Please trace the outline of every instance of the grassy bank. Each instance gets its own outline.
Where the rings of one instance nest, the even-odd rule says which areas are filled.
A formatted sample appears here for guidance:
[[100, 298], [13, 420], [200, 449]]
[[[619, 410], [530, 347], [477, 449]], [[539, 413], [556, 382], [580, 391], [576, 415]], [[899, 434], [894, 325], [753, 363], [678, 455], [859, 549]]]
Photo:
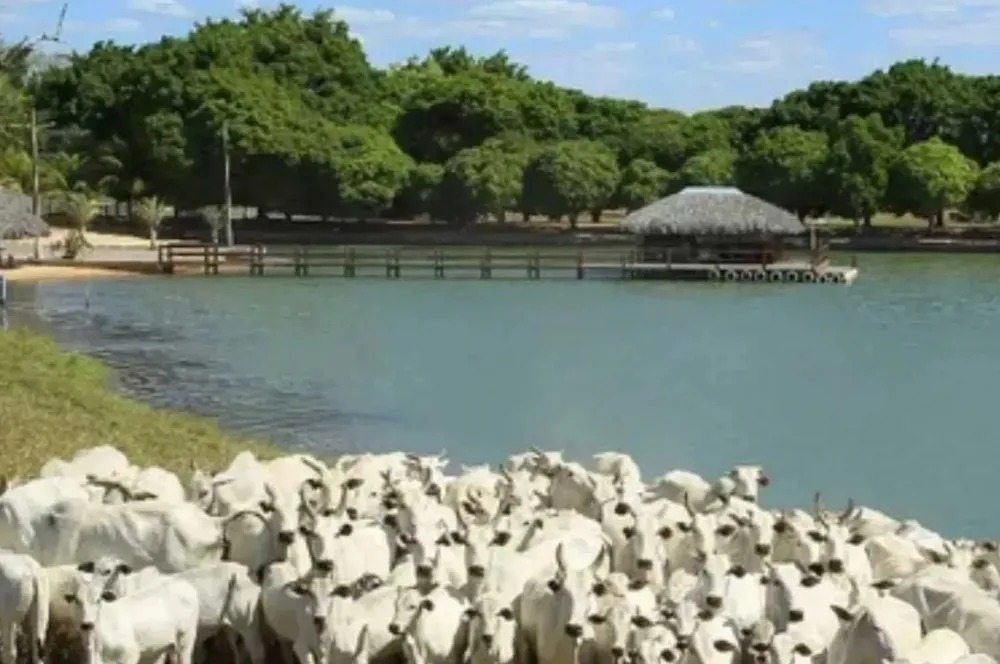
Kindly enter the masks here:
[[277, 451], [274, 447], [228, 434], [211, 420], [178, 413], [160, 411], [117, 395], [109, 389], [108, 370], [98, 361], [61, 350], [50, 339], [25, 331], [0, 331], [0, 446], [0, 474], [25, 477], [35, 474], [46, 461], [55, 457], [68, 458], [78, 449], [104, 444], [117, 446], [137, 465], [159, 465], [186, 474], [191, 459], [206, 468], [226, 465], [236, 453], [249, 448], [263, 456], [273, 456]]

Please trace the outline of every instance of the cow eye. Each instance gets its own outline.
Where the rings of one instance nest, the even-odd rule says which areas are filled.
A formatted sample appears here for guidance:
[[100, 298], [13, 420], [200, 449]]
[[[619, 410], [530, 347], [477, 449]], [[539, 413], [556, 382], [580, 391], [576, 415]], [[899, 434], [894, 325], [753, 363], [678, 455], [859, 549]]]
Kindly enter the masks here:
[[454, 543], [462, 545], [466, 544], [466, 540], [464, 536], [456, 531], [451, 533], [451, 539]]
[[815, 586], [819, 583], [820, 579], [815, 576], [806, 576], [802, 578], [801, 585], [807, 588], [810, 588]]
[[266, 501], [259, 501], [259, 507], [261, 511], [267, 513], [271, 513], [275, 511], [275, 507], [273, 504]]
[[622, 529], [623, 534], [626, 538], [630, 539], [634, 537], [636, 533], [635, 528], [627, 526]]
[[682, 522], [678, 522], [676, 525], [679, 530], [686, 533], [691, 531], [693, 526], [689, 523]]
[[848, 543], [852, 545], [861, 545], [864, 541], [864, 536], [860, 534], [854, 534], [848, 539]]
[[822, 542], [826, 540], [825, 536], [821, 533], [815, 530], [808, 531], [808, 537], [815, 542]]
[[465, 616], [470, 619], [478, 617], [479, 613], [476, 609], [470, 608], [465, 610]]
[[725, 537], [731, 536], [735, 531], [735, 526], [730, 524], [726, 524], [719, 527], [715, 532], [719, 535]]
[[672, 535], [672, 530], [667, 526], [663, 526], [658, 532], [659, 537], [663, 539], [669, 539]]
[[793, 649], [796, 654], [802, 655], [807, 657], [812, 655], [812, 650], [807, 645], [803, 643], [798, 643]]
[[360, 478], [350, 478], [344, 482], [344, 486], [348, 489], [355, 489], [361, 486], [364, 481]]
[[561, 582], [557, 579], [550, 579], [547, 583], [548, 588], [553, 592], [558, 592], [562, 586]]
[[440, 546], [449, 546], [451, 543], [451, 541], [447, 535], [443, 535], [436, 540], [436, 544]]
[[669, 649], [665, 649], [661, 651], [660, 656], [661, 659], [666, 662], [673, 662], [676, 656], [673, 651]]
[[743, 578], [747, 573], [746, 569], [740, 565], [736, 565], [729, 570], [729, 574], [738, 578]]
[[606, 620], [605, 616], [596, 614], [594, 614], [588, 617], [588, 621], [592, 624], [596, 625], [605, 624]]
[[512, 621], [514, 618], [514, 614], [511, 608], [503, 608], [497, 613], [500, 617], [507, 621]]
[[773, 529], [776, 533], [782, 534], [789, 530], [789, 524], [784, 521], [779, 521], [774, 524]]

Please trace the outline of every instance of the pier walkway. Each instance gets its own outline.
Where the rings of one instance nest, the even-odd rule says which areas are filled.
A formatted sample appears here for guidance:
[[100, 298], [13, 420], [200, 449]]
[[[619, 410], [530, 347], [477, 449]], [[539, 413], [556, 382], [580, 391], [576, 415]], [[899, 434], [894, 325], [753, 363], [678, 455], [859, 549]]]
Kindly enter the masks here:
[[827, 262], [816, 264], [807, 259], [765, 264], [737, 263], [640, 262], [637, 252], [619, 247], [558, 248], [512, 247], [463, 247], [431, 248], [425, 247], [273, 246], [253, 245], [228, 248], [209, 244], [171, 244], [159, 247], [158, 262], [161, 271], [168, 274], [197, 271], [210, 275], [227, 274], [317, 276], [407, 278], [480, 278], [524, 278], [534, 280], [546, 278], [600, 278], [738, 281], [742, 282], [851, 283], [859, 276], [857, 266], [833, 266]]

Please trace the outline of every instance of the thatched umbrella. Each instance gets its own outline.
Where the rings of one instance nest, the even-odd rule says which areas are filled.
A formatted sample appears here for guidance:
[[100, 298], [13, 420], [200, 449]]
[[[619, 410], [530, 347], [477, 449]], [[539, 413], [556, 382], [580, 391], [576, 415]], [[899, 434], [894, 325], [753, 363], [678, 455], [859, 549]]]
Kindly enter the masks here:
[[50, 228], [46, 222], [31, 212], [31, 198], [26, 195], [0, 187], [0, 240], [13, 240], [34, 237], [44, 237], [50, 235]]
[[781, 208], [733, 187], [687, 187], [679, 192], [648, 205], [626, 216], [621, 224], [625, 229], [638, 235], [721, 235], [734, 236], [764, 234], [777, 235], [794, 235], [804, 233], [806, 228], [796, 216]]

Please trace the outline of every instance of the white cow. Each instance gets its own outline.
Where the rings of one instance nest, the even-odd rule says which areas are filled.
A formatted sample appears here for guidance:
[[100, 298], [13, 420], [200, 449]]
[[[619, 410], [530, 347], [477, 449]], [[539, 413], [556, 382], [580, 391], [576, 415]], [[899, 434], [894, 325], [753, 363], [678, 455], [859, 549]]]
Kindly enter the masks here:
[[526, 584], [519, 609], [519, 622], [521, 629], [521, 638], [518, 642], [519, 658], [533, 657], [540, 664], [566, 664], [574, 661], [574, 654], [584, 641], [593, 637], [593, 626], [588, 619], [596, 605], [597, 593], [602, 591], [601, 579], [598, 575], [608, 554], [606, 549], [602, 547], [596, 558], [590, 558], [592, 548], [585, 542], [576, 548], [571, 541], [558, 543], [554, 556], [557, 570], [553, 577], [532, 579]]
[[25, 550], [44, 565], [69, 564], [90, 561], [104, 555], [115, 555], [136, 569], [152, 565], [164, 572], [182, 571], [219, 560], [225, 547], [226, 526], [232, 521], [248, 514], [240, 513], [227, 517], [211, 517], [191, 503], [174, 504], [149, 501], [110, 505], [70, 500], [56, 504], [42, 517], [30, 540], [24, 543]]
[[162, 574], [153, 566], [134, 572], [125, 562], [109, 556], [79, 565], [80, 570], [91, 575], [91, 583], [99, 585], [101, 590], [111, 592], [116, 598], [130, 595], [161, 583], [166, 579], [181, 580], [191, 585], [197, 593], [199, 602], [198, 640], [201, 641], [225, 628], [237, 653], [232, 636], [239, 635], [253, 664], [264, 664], [264, 646], [261, 638], [259, 614], [260, 588], [245, 566], [232, 562], [220, 562], [167, 576]]
[[37, 540], [50, 526], [50, 512], [60, 504], [67, 501], [88, 502], [90, 498], [85, 480], [81, 478], [56, 476], [33, 480], [26, 483], [9, 489], [0, 496], [0, 548], [31, 555], [43, 565], [54, 564], [40, 556], [36, 555]]
[[392, 621], [389, 626], [389, 632], [402, 638], [404, 655], [408, 664], [459, 664], [461, 656], [465, 651], [467, 636], [464, 629], [465, 610], [469, 607], [466, 601], [456, 590], [439, 585], [426, 590], [418, 586], [398, 588]]
[[906, 656], [906, 660], [911, 664], [951, 664], [970, 654], [970, 647], [961, 636], [952, 630], [945, 628], [931, 630], [922, 639], [920, 645]]
[[0, 644], [0, 663], [5, 664], [14, 664], [17, 659], [17, 638], [23, 627], [27, 635], [26, 641], [29, 645], [29, 662], [39, 662], [49, 622], [50, 597], [48, 579], [41, 566], [30, 557], [22, 554], [0, 552]]
[[850, 607], [835, 605], [831, 607], [842, 624], [828, 648], [828, 664], [864, 664], [872, 662], [893, 662], [905, 659], [920, 646], [922, 637], [920, 616], [914, 608], [905, 602], [889, 595], [883, 596], [863, 591], [857, 603]]
[[88, 649], [95, 654], [97, 661], [109, 664], [137, 664], [141, 661], [152, 661], [171, 653], [179, 664], [192, 664], [199, 614], [198, 594], [192, 586], [184, 581], [169, 579], [124, 597], [116, 599], [112, 592], [102, 590], [101, 586], [82, 579], [77, 590], [64, 599], [75, 608], [79, 625], [89, 642]]
[[516, 653], [517, 628], [515, 607], [516, 597], [512, 600], [501, 593], [488, 588], [476, 596], [467, 610], [468, 629], [467, 647], [462, 661], [472, 664], [514, 664]]

